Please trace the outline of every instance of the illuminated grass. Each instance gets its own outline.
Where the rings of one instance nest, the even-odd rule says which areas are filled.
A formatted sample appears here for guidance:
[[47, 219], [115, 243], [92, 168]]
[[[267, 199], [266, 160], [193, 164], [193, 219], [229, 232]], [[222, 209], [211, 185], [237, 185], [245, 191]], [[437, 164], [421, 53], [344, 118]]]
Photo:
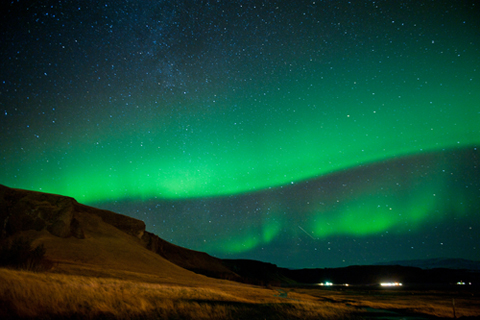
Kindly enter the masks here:
[[[0, 318], [39, 318], [67, 318], [72, 317], [86, 319], [108, 318], [123, 319], [263, 319], [267, 316], [271, 319], [354, 319], [354, 308], [328, 302], [316, 302], [309, 297], [295, 294], [289, 299], [274, 297], [276, 291], [234, 284], [221, 286], [214, 284], [210, 287], [189, 287], [104, 278], [99, 278], [54, 274], [42, 274], [0, 269]], [[298, 301], [302, 298], [306, 301]]]

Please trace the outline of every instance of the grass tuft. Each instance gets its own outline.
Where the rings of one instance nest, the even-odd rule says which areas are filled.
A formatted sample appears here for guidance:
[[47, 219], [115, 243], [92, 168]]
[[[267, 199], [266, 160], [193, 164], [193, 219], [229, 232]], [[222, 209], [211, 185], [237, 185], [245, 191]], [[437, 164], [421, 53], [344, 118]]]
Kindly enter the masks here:
[[45, 258], [46, 249], [43, 244], [33, 248], [32, 245], [32, 241], [21, 237], [17, 237], [10, 241], [4, 240], [0, 247], [0, 266], [13, 268], [22, 270], [37, 271], [45, 271], [51, 268], [51, 264]]

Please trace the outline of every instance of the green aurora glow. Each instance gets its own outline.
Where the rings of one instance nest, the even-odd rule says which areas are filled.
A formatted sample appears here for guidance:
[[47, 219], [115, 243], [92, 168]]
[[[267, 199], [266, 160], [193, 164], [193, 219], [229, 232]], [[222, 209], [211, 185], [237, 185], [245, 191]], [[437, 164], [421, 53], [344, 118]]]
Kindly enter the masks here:
[[[454, 256], [464, 249], [463, 258], [477, 254], [479, 197], [478, 150], [480, 143], [480, 50], [478, 4], [473, 1], [295, 2], [227, 1], [223, 2], [133, 1], [128, 2], [68, 5], [54, 1], [50, 7], [39, 4], [23, 7], [21, 2], [8, 3], [9, 13], [0, 31], [7, 45], [0, 50], [0, 106], [2, 110], [1, 132], [0, 183], [12, 187], [68, 195], [83, 203], [108, 209], [144, 220], [148, 230], [178, 245], [223, 256], [253, 258], [288, 266], [298, 259], [298, 267], [320, 266], [315, 254], [322, 244], [338, 242], [338, 247], [322, 251], [322, 263], [333, 264], [375, 262], [385, 256], [409, 258], [413, 232], [429, 245], [416, 255], [423, 258], [426, 252], [435, 256]], [[437, 247], [446, 237], [455, 245]], [[368, 250], [369, 259], [359, 255]]]
[[[303, 99], [288, 98], [279, 93], [266, 97], [264, 101], [256, 102], [233, 97], [228, 101], [220, 102], [210, 114], [179, 114], [168, 124], [154, 127], [155, 119], [140, 129], [129, 129], [126, 123], [124, 132], [118, 134], [115, 129], [88, 131], [77, 141], [65, 141], [53, 136], [38, 153], [25, 160], [21, 171], [14, 170], [22, 154], [10, 157], [2, 180], [8, 185], [23, 185], [31, 189], [54, 193], [66, 194], [86, 203], [120, 199], [126, 196], [145, 200], [153, 197], [174, 199], [219, 196], [243, 193], [289, 184], [364, 164], [437, 150], [466, 147], [480, 144], [480, 115], [476, 102], [480, 100], [480, 95], [465, 94], [471, 88], [457, 88], [455, 95], [437, 94], [438, 84], [430, 90], [425, 89], [415, 99], [402, 97], [407, 88], [402, 89], [392, 99], [389, 89], [379, 85], [366, 97], [360, 98], [355, 94], [358, 90], [351, 80], [351, 93], [341, 98], [322, 99], [316, 92], [322, 85], [305, 85], [302, 91], [292, 95]], [[454, 86], [454, 80], [442, 83], [443, 87]], [[235, 109], [239, 112], [224, 113], [223, 109]]]
[[[290, 186], [282, 192], [286, 196], [282, 199], [270, 196], [279, 192], [272, 190], [253, 195], [249, 203], [264, 203], [263, 207], [254, 213], [236, 208], [235, 213], [243, 218], [220, 228], [208, 223], [201, 226], [207, 233], [216, 235], [215, 239], [210, 239], [207, 244], [202, 241], [203, 233], [193, 241], [184, 244], [198, 250], [202, 250], [221, 255], [248, 252], [254, 249], [276, 243], [287, 234], [313, 242], [340, 236], [360, 238], [384, 235], [396, 236], [425, 229], [432, 228], [450, 218], [459, 219], [468, 218], [480, 203], [477, 192], [473, 187], [478, 183], [474, 168], [466, 171], [458, 166], [458, 159], [478, 158], [478, 151], [464, 153], [460, 152], [454, 157], [446, 156], [447, 152], [435, 153], [427, 157], [417, 156], [415, 162], [406, 158], [374, 165], [376, 171], [353, 169], [308, 183], [302, 183], [296, 186]], [[382, 176], [378, 173], [371, 177], [372, 172], [382, 172]], [[174, 241], [182, 243], [182, 238]], [[233, 229], [235, 236], [231, 236]]]

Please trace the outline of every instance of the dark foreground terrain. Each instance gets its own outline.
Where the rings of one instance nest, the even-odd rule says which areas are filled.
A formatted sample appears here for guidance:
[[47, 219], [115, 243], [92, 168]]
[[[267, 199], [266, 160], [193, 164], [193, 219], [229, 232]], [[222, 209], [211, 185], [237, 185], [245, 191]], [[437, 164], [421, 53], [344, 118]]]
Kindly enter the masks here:
[[[358, 266], [336, 269], [287, 270], [268, 263], [246, 260], [221, 260], [208, 255], [176, 246], [146, 231], [144, 222], [129, 217], [83, 205], [68, 197], [5, 187], [0, 185], [0, 290], [0, 319], [273, 319], [416, 319], [473, 318], [480, 316], [479, 273], [470, 270], [436, 269], [428, 270], [412, 267], [388, 266]], [[404, 282], [404, 287], [381, 289], [378, 281]], [[313, 284], [327, 281], [341, 285], [328, 287]], [[465, 286], [450, 285], [462, 280], [466, 282]]]
[[[395, 288], [387, 289], [356, 286], [342, 287], [322, 287], [307, 286], [283, 288], [273, 287], [268, 288], [212, 279], [169, 279], [158, 275], [123, 272], [117, 270], [83, 269], [88, 275], [80, 276], [82, 268], [75, 268], [77, 275], [51, 272], [30, 272], [5, 269], [0, 269], [0, 319], [7, 319], [250, 319], [401, 319], [408, 320], [435, 319], [480, 319], [480, 307], [479, 290], [470, 288], [466, 290], [441, 289], [441, 290]], [[98, 276], [103, 272], [110, 271], [108, 276]]]
[[327, 301], [365, 308], [367, 312], [374, 313], [370, 316], [378, 316], [379, 312], [385, 310], [395, 312], [403, 316], [416, 317], [426, 319], [446, 319], [457, 318], [480, 319], [480, 288], [475, 286], [438, 286], [434, 288], [430, 288], [426, 286], [406, 286], [391, 288], [385, 288], [378, 286], [354, 286], [342, 286], [322, 287], [306, 286], [290, 288], [291, 292], [306, 294], [316, 297], [322, 301]]

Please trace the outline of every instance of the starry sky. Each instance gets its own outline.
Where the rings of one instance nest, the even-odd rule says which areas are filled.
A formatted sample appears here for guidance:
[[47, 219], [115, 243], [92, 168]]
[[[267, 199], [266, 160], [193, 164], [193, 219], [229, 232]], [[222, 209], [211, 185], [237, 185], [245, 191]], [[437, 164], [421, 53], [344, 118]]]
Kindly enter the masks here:
[[296, 1], [118, 0], [20, 1], [2, 1], [0, 29], [0, 183], [8, 186], [71, 196], [82, 203], [114, 211], [145, 221], [148, 230], [172, 243], [223, 258], [249, 258], [293, 268], [334, 267], [398, 260], [446, 257], [480, 260], [480, 5], [475, 1], [432, 0], [412, 1]]

